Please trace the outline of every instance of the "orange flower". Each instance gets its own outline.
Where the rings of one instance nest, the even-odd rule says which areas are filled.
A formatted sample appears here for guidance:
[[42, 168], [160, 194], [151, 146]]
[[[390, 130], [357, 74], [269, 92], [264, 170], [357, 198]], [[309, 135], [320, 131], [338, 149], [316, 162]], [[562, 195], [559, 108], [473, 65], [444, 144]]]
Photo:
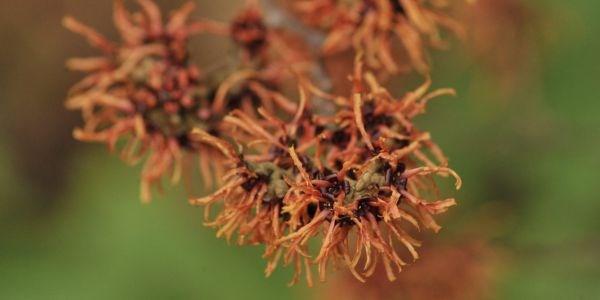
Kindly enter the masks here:
[[[125, 141], [120, 149], [121, 155], [126, 162], [134, 164], [145, 158], [141, 182], [141, 199], [149, 202], [153, 185], [159, 188], [164, 174], [170, 174], [172, 183], [177, 183], [187, 167], [183, 162], [187, 154], [198, 155], [199, 167], [206, 185], [210, 186], [223, 175], [223, 157], [215, 150], [192, 140], [189, 135], [195, 127], [219, 136], [221, 119], [229, 110], [238, 108], [255, 115], [255, 106], [260, 105], [273, 112], [281, 109], [293, 113], [297, 107], [283, 98], [279, 91], [291, 68], [302, 73], [302, 64], [308, 61], [307, 55], [301, 55], [283, 41], [283, 37], [264, 26], [258, 8], [250, 5], [233, 22], [231, 26], [209, 21], [187, 22], [194, 6], [191, 2], [172, 13], [167, 21], [163, 22], [159, 8], [151, 0], [138, 0], [142, 11], [130, 14], [120, 1], [115, 1], [114, 20], [121, 37], [121, 43], [111, 42], [94, 30], [70, 17], [66, 17], [63, 23], [69, 29], [84, 36], [91, 45], [102, 51], [101, 57], [71, 59], [67, 63], [70, 69], [89, 73], [86, 77], [71, 89], [66, 105], [70, 109], [81, 110], [85, 125], [75, 130], [74, 135], [79, 140], [107, 143], [112, 151]], [[212, 80], [216, 74], [203, 74], [190, 61], [187, 46], [189, 36], [203, 32], [232, 37], [245, 57], [242, 63], [223, 80]]]
[[[68, 66], [90, 74], [70, 91], [67, 107], [82, 111], [84, 126], [74, 131], [79, 140], [104, 142], [114, 149], [119, 148], [124, 160], [133, 164], [145, 158], [141, 184], [142, 200], [149, 201], [151, 186], [159, 186], [165, 174], [169, 174], [175, 184], [181, 176], [184, 156], [190, 154], [200, 157], [200, 168], [205, 181], [220, 179], [220, 188], [209, 196], [189, 200], [192, 205], [205, 206], [206, 225], [217, 229], [217, 236], [231, 239], [235, 236], [239, 244], [264, 244], [267, 262], [266, 275], [270, 275], [279, 263], [295, 265], [294, 284], [304, 270], [309, 286], [312, 282], [312, 268], [315, 264], [322, 281], [331, 261], [346, 266], [359, 281], [373, 275], [379, 262], [383, 263], [388, 279], [393, 280], [405, 263], [394, 244], [402, 244], [415, 260], [420, 242], [410, 236], [408, 227], [441, 230], [434, 217], [457, 203], [454, 199], [438, 199], [434, 175], [455, 177], [457, 190], [461, 185], [460, 177], [447, 166], [447, 159], [428, 133], [414, 127], [413, 119], [424, 112], [429, 100], [442, 95], [454, 95], [453, 89], [441, 89], [429, 92], [430, 80], [414, 91], [397, 98], [380, 85], [371, 72], [364, 72], [359, 54], [351, 78], [352, 90], [339, 97], [318, 89], [307, 76], [314, 66], [310, 57], [294, 36], [282, 30], [266, 27], [261, 12], [253, 0], [228, 26], [210, 21], [186, 22], [194, 5], [186, 4], [163, 23], [160, 11], [151, 0], [138, 0], [142, 10], [131, 17], [119, 0], [115, 2], [115, 23], [123, 40], [119, 44], [109, 41], [94, 30], [70, 18], [63, 20], [66, 27], [82, 35], [103, 53], [102, 57], [70, 60]], [[394, 72], [388, 38], [395, 33], [404, 41], [415, 68], [427, 71], [419, 38], [425, 33], [433, 44], [439, 43], [437, 24], [452, 27], [453, 23], [415, 0], [400, 0], [396, 4], [382, 0], [357, 2], [347, 7], [333, 1], [334, 15], [353, 22], [349, 27], [335, 23], [325, 48], [336, 45], [341, 36], [355, 41], [357, 49], [364, 49], [367, 63], [373, 68], [388, 66], [387, 71]], [[205, 32], [231, 37], [240, 53], [235, 65], [220, 78], [215, 70], [206, 76], [190, 63], [186, 45], [190, 35]], [[289, 100], [284, 91], [291, 80], [298, 89], [298, 101]], [[310, 251], [308, 242], [320, 238], [319, 251]]]
[[254, 0], [247, 0], [245, 6], [235, 17], [232, 21], [229, 27], [229, 34], [234, 42], [242, 49], [243, 62], [247, 63], [251, 63], [259, 65], [275, 64], [283, 67], [278, 69], [286, 70], [291, 67], [297, 71], [308, 65], [312, 65], [310, 51], [306, 46], [303, 40], [297, 35], [283, 28], [277, 27], [267, 26], [260, 5]]
[[[350, 97], [335, 97], [318, 90], [304, 78], [300, 77], [300, 99], [297, 112], [285, 121], [260, 109], [261, 118], [256, 119], [240, 111], [234, 111], [224, 119], [224, 126], [238, 143], [242, 143], [244, 151], [229, 174], [228, 182], [222, 189], [207, 197], [190, 201], [196, 205], [217, 205], [221, 207], [216, 219], [208, 224], [218, 228], [218, 235], [233, 236], [237, 230], [238, 240], [243, 244], [248, 235], [252, 235], [250, 242], [266, 244], [265, 256], [269, 261], [266, 273], [270, 275], [281, 259], [286, 264], [293, 264], [296, 270], [293, 283], [305, 269], [307, 280], [312, 285], [311, 265], [316, 264], [322, 281], [331, 260], [344, 265], [361, 281], [373, 274], [378, 261], [382, 261], [390, 280], [395, 278], [393, 267], [399, 271], [405, 263], [394, 248], [394, 240], [404, 245], [415, 259], [419, 257], [415, 248], [421, 245], [403, 228], [407, 223], [418, 229], [424, 227], [437, 232], [441, 228], [432, 218], [456, 204], [454, 199], [426, 200], [424, 195], [431, 194], [436, 188], [427, 176], [431, 174], [450, 175], [456, 178], [456, 187], [460, 189], [461, 181], [457, 174], [446, 166], [446, 159], [427, 133], [416, 130], [411, 121], [414, 117], [423, 112], [429, 100], [442, 94], [453, 94], [452, 90], [444, 89], [428, 93], [429, 81], [416, 91], [395, 100], [369, 73], [364, 75], [358, 62], [354, 78], [354, 90]], [[317, 97], [330, 100], [336, 107], [333, 115], [317, 111], [309, 100]], [[318, 253], [311, 253], [307, 242], [322, 234], [322, 242]], [[358, 263], [363, 263], [362, 270], [358, 270]]]
[[[327, 30], [327, 37], [324, 42], [322, 48], [323, 53], [327, 55], [334, 54], [352, 48], [356, 50], [364, 51], [367, 65], [376, 70], [383, 70], [389, 73], [397, 73], [403, 68], [396, 57], [400, 55], [407, 54], [411, 66], [424, 75], [429, 72], [429, 64], [426, 58], [426, 48], [430, 46], [436, 48], [445, 48], [447, 43], [443, 41], [439, 28], [447, 29], [459, 36], [463, 35], [461, 27], [452, 19], [445, 15], [439, 1], [419, 0], [352, 0], [348, 1], [328, 0], [296, 0], [292, 5], [306, 23]], [[397, 42], [401, 43], [406, 53], [401, 53], [392, 50]]]
[[73, 133], [78, 140], [102, 142], [114, 149], [121, 140], [126, 139], [120, 151], [124, 160], [129, 163], [135, 163], [146, 157], [141, 180], [141, 197], [144, 202], [151, 199], [151, 186], [160, 186], [162, 176], [170, 172], [173, 183], [178, 181], [182, 172], [182, 162], [185, 153], [200, 153], [201, 157], [210, 156], [213, 151], [189, 140], [189, 132], [194, 127], [202, 127], [208, 130], [217, 130], [211, 115], [201, 103], [206, 102], [207, 93], [201, 72], [188, 60], [187, 40], [189, 36], [213, 28], [210, 23], [198, 22], [188, 23], [187, 19], [195, 6], [189, 2], [173, 13], [164, 23], [159, 9], [151, 0], [139, 0], [141, 11], [132, 15], [126, 10], [121, 1], [115, 1], [114, 21], [122, 40], [119, 44], [109, 41], [94, 30], [70, 17], [64, 19], [63, 24], [69, 29], [84, 36], [92, 46], [101, 49], [102, 57], [72, 59], [68, 61], [69, 68], [90, 74], [71, 89], [67, 103], [67, 108], [81, 110], [85, 124]]

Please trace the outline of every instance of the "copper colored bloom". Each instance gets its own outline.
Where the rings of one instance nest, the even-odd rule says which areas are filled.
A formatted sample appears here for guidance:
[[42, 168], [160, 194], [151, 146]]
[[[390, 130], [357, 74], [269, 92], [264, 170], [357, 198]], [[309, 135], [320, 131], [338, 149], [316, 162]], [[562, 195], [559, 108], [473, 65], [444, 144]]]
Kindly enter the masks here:
[[[441, 228], [432, 218], [456, 204], [454, 199], [426, 200], [427, 195], [435, 194], [436, 187], [429, 174], [450, 175], [456, 178], [456, 189], [462, 184], [457, 174], [446, 166], [446, 159], [427, 133], [417, 130], [411, 120], [423, 112], [428, 101], [436, 96], [454, 93], [448, 88], [427, 93], [429, 83], [399, 98], [394, 98], [376, 82], [372, 73], [364, 75], [359, 62], [353, 78], [354, 90], [349, 97], [335, 97], [318, 90], [305, 79], [300, 78], [300, 98], [297, 112], [288, 119], [281, 119], [261, 109], [261, 118], [254, 118], [240, 111], [235, 111], [224, 120], [233, 137], [244, 146], [244, 152], [235, 158], [235, 166], [230, 172], [229, 181], [224, 188], [205, 198], [190, 200], [193, 204], [219, 206], [217, 218], [208, 224], [218, 228], [218, 234], [230, 237], [237, 231], [238, 239], [242, 244], [250, 236], [253, 243], [259, 242], [266, 245], [265, 257], [269, 260], [267, 275], [271, 273], [281, 259], [286, 264], [293, 264], [296, 270], [294, 281], [305, 269], [308, 283], [312, 283], [311, 266], [317, 265], [320, 280], [324, 280], [329, 261], [345, 266], [361, 281], [373, 274], [379, 262], [383, 265], [390, 280], [395, 280], [395, 274], [405, 263], [396, 250], [395, 243], [402, 244], [415, 260], [418, 256], [416, 249], [421, 244], [409, 235], [407, 227], [427, 228], [437, 232]], [[317, 111], [309, 100], [318, 96], [331, 101], [336, 107], [334, 115]], [[320, 249], [311, 253], [308, 241], [321, 238]]]
[[306, 46], [303, 40], [297, 35], [286, 29], [275, 26], [268, 26], [265, 20], [263, 11], [257, 1], [251, 0], [247, 0], [244, 8], [239, 11], [229, 25], [229, 35], [242, 51], [241, 52], [242, 60], [244, 64], [248, 64], [263, 68], [276, 68], [282, 71], [287, 71], [291, 68], [297, 71], [302, 70], [313, 64], [309, 49]]
[[[74, 132], [77, 139], [107, 143], [111, 149], [119, 148], [124, 161], [133, 164], [145, 158], [145, 165], [142, 173], [141, 194], [143, 200], [148, 201], [151, 196], [151, 186], [160, 187], [163, 175], [171, 174], [173, 184], [177, 182], [189, 164], [182, 164], [187, 153], [199, 156], [199, 169], [207, 186], [212, 186], [214, 180], [223, 176], [223, 157], [219, 152], [190, 138], [191, 129], [198, 128], [219, 136], [221, 120], [229, 111], [236, 108], [255, 116], [256, 106], [261, 106], [272, 112], [282, 111], [292, 113], [296, 110], [295, 104], [286, 100], [281, 94], [282, 85], [293, 72], [304, 72], [309, 56], [295, 50], [294, 44], [286, 43], [287, 34], [265, 27], [259, 8], [251, 4], [229, 25], [208, 21], [186, 22], [195, 5], [188, 3], [172, 14], [163, 24], [160, 9], [150, 0], [139, 0], [141, 12], [130, 14], [119, 0], [115, 2], [114, 20], [122, 40], [119, 44], [110, 41], [89, 27], [69, 17], [64, 19], [64, 25], [71, 30], [84, 36], [91, 45], [101, 50], [104, 56], [69, 60], [68, 67], [90, 74], [71, 89], [67, 103], [68, 108], [82, 111], [85, 125]], [[187, 44], [190, 36], [202, 32], [227, 36], [236, 42], [242, 58], [238, 66], [222, 79], [215, 74], [203, 74], [190, 62]]]
[[[141, 182], [141, 197], [145, 202], [151, 199], [151, 186], [160, 186], [163, 175], [170, 174], [173, 182], [177, 182], [182, 172], [182, 161], [186, 153], [199, 153], [201, 157], [212, 157], [212, 150], [190, 140], [188, 135], [193, 127], [201, 127], [207, 130], [216, 130], [211, 113], [203, 103], [207, 102], [207, 94], [200, 71], [188, 61], [187, 41], [189, 36], [212, 27], [209, 23], [197, 22], [188, 24], [187, 20], [195, 5], [188, 3], [172, 13], [164, 23], [159, 8], [150, 0], [138, 0], [142, 11], [131, 14], [126, 10], [121, 1], [115, 1], [114, 21], [121, 37], [121, 43], [111, 42], [94, 30], [70, 17], [64, 18], [63, 23], [68, 29], [84, 36], [90, 44], [103, 52], [101, 57], [70, 59], [67, 64], [70, 69], [89, 73], [86, 77], [72, 88], [66, 104], [68, 108], [82, 111], [84, 125], [73, 133], [78, 140], [107, 143], [112, 150], [120, 146], [121, 155], [126, 162], [133, 163], [145, 159]], [[215, 163], [219, 158], [212, 158]]]
[[[420, 242], [410, 234], [416, 229], [441, 230], [434, 218], [457, 203], [453, 198], [440, 199], [434, 175], [454, 177], [457, 190], [461, 185], [460, 177], [448, 166], [447, 159], [428, 133], [417, 128], [412, 120], [424, 112], [429, 101], [441, 95], [454, 95], [452, 88], [429, 91], [430, 81], [400, 97], [395, 97], [379, 84], [374, 73], [363, 71], [363, 59], [357, 59], [351, 76], [352, 88], [341, 95], [326, 93], [314, 85], [309, 75], [314, 66], [310, 53], [296, 36], [284, 30], [267, 27], [257, 3], [252, 1], [227, 25], [207, 21], [186, 22], [194, 6], [189, 3], [172, 13], [165, 23], [157, 6], [150, 0], [137, 0], [142, 11], [130, 14], [119, 0], [115, 2], [114, 20], [122, 42], [111, 42], [92, 29], [67, 16], [64, 21], [65, 27], [82, 35], [103, 54], [99, 57], [69, 60], [69, 68], [89, 74], [70, 91], [67, 107], [81, 111], [85, 124], [73, 132], [79, 140], [102, 142], [119, 151], [126, 162], [135, 163], [145, 159], [141, 183], [142, 200], [149, 201], [152, 187], [160, 187], [164, 176], [169, 175], [174, 183], [180, 179], [187, 154], [198, 158], [204, 183], [217, 179], [220, 187], [208, 196], [189, 200], [191, 204], [205, 207], [205, 225], [215, 228], [218, 236], [243, 244], [264, 245], [267, 277], [281, 264], [295, 266], [293, 284], [304, 274], [310, 286], [314, 265], [323, 281], [331, 264], [346, 267], [360, 282], [375, 274], [377, 266], [383, 266], [388, 279], [393, 281], [406, 263], [399, 249], [405, 249], [410, 259], [417, 259]], [[427, 72], [423, 37], [432, 45], [441, 46], [440, 26], [458, 30], [456, 25], [428, 2], [413, 0], [371, 0], [359, 1], [307, 0], [297, 7], [306, 13], [319, 11], [318, 19], [330, 32], [324, 47], [324, 52], [333, 53], [354, 45], [370, 68], [394, 73], [399, 69], [391, 49], [393, 35], [403, 43], [413, 66], [423, 73]], [[240, 54], [231, 60], [232, 64], [203, 74], [190, 63], [187, 43], [190, 36], [201, 31], [230, 37]], [[290, 84], [299, 91], [296, 101], [289, 97]], [[318, 249], [310, 249], [309, 245], [318, 245]]]
[[231, 24], [230, 29], [233, 40], [245, 50], [248, 57], [256, 56], [260, 52], [264, 51], [267, 45], [268, 28], [264, 22], [262, 14], [258, 7], [255, 5], [250, 5], [244, 10], [238, 14]]
[[[256, 116], [256, 107], [262, 107], [272, 113], [280, 111], [288, 113], [295, 113], [296, 105], [293, 101], [289, 101], [282, 93], [287, 82], [292, 81], [295, 73], [304, 74], [308, 73], [314, 64], [302, 40], [293, 34], [285, 30], [266, 26], [260, 6], [253, 1], [248, 1], [244, 8], [240, 10], [229, 24], [218, 26], [226, 29], [221, 32], [234, 42], [239, 55], [233, 58], [235, 66], [231, 69], [225, 70], [226, 75], [217, 80], [218, 84], [212, 93], [213, 97], [212, 109], [213, 113], [223, 116], [233, 109], [239, 109], [251, 115]], [[214, 72], [213, 77], [218, 77], [218, 72]]]
[[[461, 27], [452, 19], [445, 14], [440, 1], [418, 0], [352, 0], [348, 1], [334, 0], [293, 0], [293, 7], [307, 24], [327, 30], [327, 37], [322, 48], [324, 54], [329, 55], [352, 48], [364, 52], [367, 65], [376, 70], [384, 70], [390, 73], [398, 73], [403, 66], [397, 58], [401, 55], [406, 55], [414, 69], [424, 74], [429, 72], [429, 64], [426, 56], [428, 47], [439, 48], [446, 48], [446, 43], [442, 37], [441, 29], [447, 29], [460, 36], [463, 35]], [[406, 53], [394, 51], [397, 43], [401, 44]]]

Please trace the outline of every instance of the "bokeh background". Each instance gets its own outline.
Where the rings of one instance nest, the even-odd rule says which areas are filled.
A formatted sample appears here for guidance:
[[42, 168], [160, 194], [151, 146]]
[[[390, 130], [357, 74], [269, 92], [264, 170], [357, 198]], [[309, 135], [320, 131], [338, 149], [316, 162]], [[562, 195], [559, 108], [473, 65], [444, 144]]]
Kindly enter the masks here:
[[[456, 195], [461, 201], [442, 221], [445, 228], [438, 236], [424, 235], [426, 255], [393, 284], [367, 285], [345, 281], [343, 272], [310, 290], [303, 284], [288, 289], [289, 270], [278, 270], [272, 278], [264, 279], [260, 248], [231, 246], [215, 238], [213, 231], [202, 227], [201, 210], [189, 207], [182, 190], [171, 189], [147, 206], [138, 201], [138, 169], [127, 167], [102, 146], [78, 144], [71, 139], [71, 129], [79, 122], [78, 115], [62, 108], [67, 89], [80, 75], [65, 71], [65, 58], [93, 53], [81, 39], [60, 27], [61, 16], [72, 14], [111, 36], [116, 36], [111, 23], [111, 1], [71, 0], [2, 0], [0, 10], [0, 299], [310, 299], [351, 298], [367, 290], [365, 298], [428, 299], [416, 289], [449, 291], [435, 298], [516, 299], [600, 299], [600, 80], [600, 18], [600, 2], [593, 0], [480, 0], [478, 4], [457, 12], [471, 34], [467, 41], [455, 41], [450, 51], [433, 53], [436, 86], [456, 87], [459, 97], [435, 101], [418, 124], [431, 132], [450, 158], [452, 166], [463, 176], [465, 187]], [[227, 20], [242, 1], [197, 1], [200, 8], [195, 15]], [[194, 45], [200, 63], [221, 58], [223, 52], [213, 43]], [[393, 83], [392, 90], [405, 91], [418, 84], [415, 78]], [[158, 1], [165, 8], [171, 8], [180, 1]]]

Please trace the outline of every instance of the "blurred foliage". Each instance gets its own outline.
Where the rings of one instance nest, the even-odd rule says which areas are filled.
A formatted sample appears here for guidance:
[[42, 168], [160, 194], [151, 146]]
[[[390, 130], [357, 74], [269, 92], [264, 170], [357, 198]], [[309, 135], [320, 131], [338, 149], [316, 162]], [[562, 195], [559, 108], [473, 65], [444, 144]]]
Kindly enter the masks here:
[[263, 266], [259, 249], [233, 247], [215, 238], [212, 231], [201, 228], [201, 211], [189, 208], [183, 195], [177, 193], [143, 207], [137, 200], [137, 170], [124, 169], [118, 159], [109, 157], [100, 151], [91, 151], [75, 158], [68, 180], [80, 182], [64, 195], [68, 205], [39, 227], [15, 231], [13, 235], [2, 235], [10, 240], [3, 240], [0, 276], [0, 294], [3, 299], [30, 299], [39, 297], [57, 299], [141, 299], [190, 298], [195, 296], [210, 299], [234, 299], [242, 295], [248, 299], [273, 298], [278, 295], [292, 296], [300, 291], [286, 288], [286, 281], [291, 274], [280, 272], [274, 278], [264, 280], [262, 270]]
[[[59, 27], [61, 15], [69, 12], [109, 32], [110, 1], [82, 1], [66, 0], [49, 2], [29, 0], [16, 3], [0, 2], [0, 32], [4, 45], [0, 50], [0, 260], [0, 299], [158, 299], [169, 298], [234, 299], [309, 298], [316, 292], [301, 286], [286, 288], [286, 282], [292, 277], [288, 270], [280, 270], [272, 278], [264, 279], [260, 248], [240, 248], [214, 238], [213, 231], [202, 227], [201, 211], [188, 206], [182, 191], [169, 188], [165, 196], [148, 205], [141, 205], [137, 199], [138, 170], [127, 167], [100, 147], [79, 145], [71, 142], [70, 131], [77, 118], [61, 108], [65, 92], [78, 75], [67, 73], [62, 66], [66, 57], [89, 53], [78, 37], [74, 37]], [[421, 126], [431, 131], [465, 181], [465, 186], [459, 194], [460, 203], [442, 222], [446, 227], [436, 239], [450, 239], [466, 231], [475, 231], [489, 240], [504, 255], [504, 267], [498, 271], [497, 299], [597, 299], [600, 295], [600, 241], [599, 236], [600, 186], [597, 182], [600, 163], [600, 103], [597, 98], [600, 44], [600, 21], [596, 16], [600, 3], [592, 0], [538, 0], [526, 1], [540, 19], [536, 39], [537, 47], [526, 77], [514, 92], [507, 93], [494, 84], [494, 72], [480, 67], [459, 45], [451, 52], [435, 53], [435, 85], [455, 87], [460, 96], [432, 102], [429, 114], [419, 120]], [[217, 4], [201, 4], [200, 15], [227, 19], [234, 1], [224, 1]], [[220, 50], [207, 50], [202, 62], [221, 56]], [[415, 86], [407, 83], [395, 85], [401, 91]]]

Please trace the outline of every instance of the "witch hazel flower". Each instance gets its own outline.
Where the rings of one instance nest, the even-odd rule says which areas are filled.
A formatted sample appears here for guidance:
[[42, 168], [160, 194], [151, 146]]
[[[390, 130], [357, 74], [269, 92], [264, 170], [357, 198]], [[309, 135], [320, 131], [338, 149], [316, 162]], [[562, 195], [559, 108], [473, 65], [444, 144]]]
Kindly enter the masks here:
[[[286, 121], [261, 110], [261, 117], [256, 119], [240, 111], [234, 111], [223, 121], [230, 125], [235, 140], [243, 143], [243, 153], [230, 156], [235, 161], [223, 188], [206, 197], [190, 200], [193, 205], [207, 206], [207, 225], [217, 228], [217, 235], [230, 239], [236, 235], [240, 244], [265, 244], [264, 256], [268, 261], [266, 274], [270, 275], [279, 263], [295, 265], [293, 284], [303, 272], [312, 285], [312, 268], [316, 264], [320, 280], [324, 280], [330, 263], [347, 267], [357, 279], [363, 281], [374, 273], [375, 268], [381, 263], [391, 281], [407, 262], [397, 253], [396, 243], [403, 245], [414, 259], [419, 258], [417, 248], [422, 244], [409, 234], [411, 229], [430, 229], [436, 232], [441, 229], [432, 216], [444, 213], [457, 202], [452, 198], [428, 200], [425, 195], [437, 189], [431, 175], [452, 176], [456, 178], [456, 189], [460, 188], [461, 180], [453, 170], [447, 167], [447, 161], [428, 133], [417, 130], [412, 122], [413, 118], [424, 112], [428, 101], [438, 96], [455, 93], [449, 88], [428, 92], [429, 82], [400, 98], [395, 98], [379, 85], [372, 74], [363, 72], [359, 60], [353, 77], [354, 89], [348, 97], [332, 96], [301, 80], [298, 111]], [[334, 102], [337, 107], [334, 115], [321, 114], [309, 101], [316, 93]], [[317, 251], [309, 250], [312, 240], [318, 240], [320, 245]], [[217, 211], [215, 219], [209, 220], [213, 213]]]
[[412, 0], [292, 0], [290, 4], [306, 24], [322, 29], [327, 33], [322, 48], [323, 55], [332, 55], [350, 49], [364, 51], [366, 65], [375, 70], [382, 70], [388, 73], [395, 74], [407, 68], [400, 56], [408, 58], [409, 66], [422, 74], [427, 74], [430, 68], [427, 53], [429, 48], [445, 49], [447, 44], [443, 37], [443, 30], [449, 31], [460, 37], [464, 36], [464, 32], [458, 22], [447, 16], [444, 1]]
[[[140, 12], [129, 13], [121, 1], [115, 1], [114, 22], [122, 39], [119, 43], [110, 41], [95, 30], [71, 17], [64, 18], [63, 23], [68, 29], [83, 36], [90, 44], [102, 53], [98, 57], [70, 59], [66, 64], [70, 69], [88, 74], [70, 90], [66, 105], [69, 109], [81, 111], [84, 125], [74, 131], [75, 138], [84, 141], [106, 143], [112, 151], [118, 150], [124, 161], [132, 165], [144, 160], [141, 178], [141, 199], [146, 202], [150, 200], [153, 186], [161, 190], [163, 177], [170, 176], [172, 184], [177, 184], [181, 178], [195, 168], [187, 157], [191, 155], [198, 158], [198, 167], [207, 187], [223, 176], [223, 158], [219, 151], [190, 139], [193, 128], [200, 128], [216, 136], [220, 135], [220, 122], [229, 110], [239, 108], [251, 114], [255, 113], [257, 104], [273, 111], [282, 110], [290, 112], [295, 110], [295, 104], [286, 101], [279, 91], [283, 80], [282, 69], [308, 61], [308, 57], [297, 54], [276, 34], [262, 23], [259, 7], [253, 6], [244, 9], [231, 25], [207, 20], [188, 21], [195, 6], [190, 2], [175, 10], [165, 22], [160, 9], [151, 0], [139, 0]], [[215, 81], [215, 72], [206, 74], [191, 62], [188, 44], [190, 37], [201, 33], [230, 37], [236, 43], [243, 59], [238, 68], [228, 71], [226, 78]]]

